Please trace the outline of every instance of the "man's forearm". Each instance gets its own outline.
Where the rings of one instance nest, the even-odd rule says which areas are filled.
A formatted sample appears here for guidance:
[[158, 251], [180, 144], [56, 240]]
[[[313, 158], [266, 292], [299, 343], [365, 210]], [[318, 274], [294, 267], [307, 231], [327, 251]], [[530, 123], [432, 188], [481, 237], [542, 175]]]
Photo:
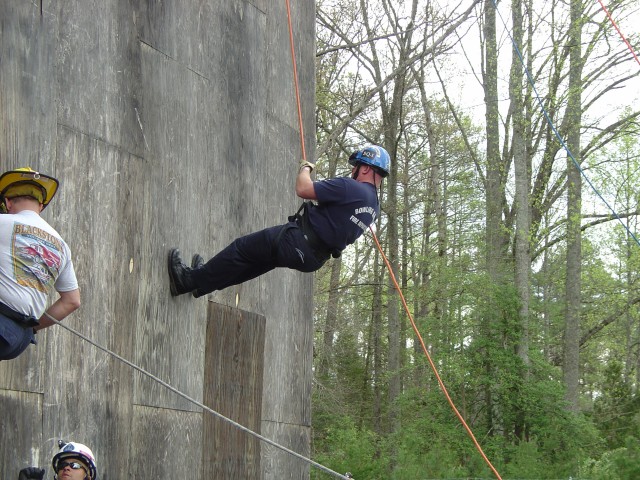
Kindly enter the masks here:
[[316, 200], [315, 190], [313, 185], [313, 181], [311, 178], [311, 168], [304, 166], [300, 168], [300, 169], [296, 179], [296, 194], [300, 197], [304, 199], [311, 200]]
[[47, 314], [59, 321], [62, 320], [80, 307], [80, 294], [78, 289], [68, 292], [61, 292], [60, 297], [57, 301], [53, 303], [39, 319], [40, 325], [34, 328], [37, 331], [48, 327], [56, 323], [48, 317]]

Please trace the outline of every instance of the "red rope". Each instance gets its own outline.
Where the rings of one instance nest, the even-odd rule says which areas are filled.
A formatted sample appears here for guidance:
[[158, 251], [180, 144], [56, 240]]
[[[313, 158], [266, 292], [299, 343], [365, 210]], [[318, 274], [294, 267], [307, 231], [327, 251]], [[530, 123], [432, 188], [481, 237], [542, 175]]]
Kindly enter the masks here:
[[291, 15], [290, 0], [286, 0], [287, 13], [289, 30], [290, 44], [293, 68], [294, 86], [297, 107], [302, 155], [302, 161], [307, 161], [305, 147], [304, 134], [301, 105], [298, 81], [298, 77], [296, 63], [293, 34]]
[[462, 424], [478, 451], [497, 479], [501, 480], [501, 476], [485, 454], [479, 443], [476, 439], [472, 431], [456, 407], [449, 394], [447, 389], [438, 372], [437, 368], [432, 359], [410, 311], [404, 296], [392, 270], [392, 268], [380, 244], [376, 235], [370, 225], [370, 231], [386, 265], [395, 288], [398, 292], [405, 310], [410, 321], [413, 329], [420, 343], [428, 361], [434, 373], [438, 383], [448, 402], [455, 414]]
[[618, 26], [612, 17], [610, 13], [601, 0], [598, 0], [604, 11], [612, 24], [617, 31], [620, 36], [627, 46], [633, 56], [640, 66], [640, 60], [636, 54], [633, 48], [629, 42], [620, 30]]

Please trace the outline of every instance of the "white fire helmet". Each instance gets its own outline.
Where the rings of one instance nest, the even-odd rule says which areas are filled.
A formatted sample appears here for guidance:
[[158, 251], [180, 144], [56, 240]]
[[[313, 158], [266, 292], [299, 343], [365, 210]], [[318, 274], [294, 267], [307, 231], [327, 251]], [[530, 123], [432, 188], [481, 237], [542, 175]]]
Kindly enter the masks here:
[[95, 458], [91, 450], [85, 445], [80, 443], [74, 442], [65, 443], [60, 440], [60, 452], [55, 455], [52, 460], [52, 466], [55, 473], [54, 479], [58, 479], [58, 465], [61, 461], [69, 459], [78, 459], [85, 463], [89, 469], [87, 477], [91, 480], [96, 480], [97, 476], [97, 471]]

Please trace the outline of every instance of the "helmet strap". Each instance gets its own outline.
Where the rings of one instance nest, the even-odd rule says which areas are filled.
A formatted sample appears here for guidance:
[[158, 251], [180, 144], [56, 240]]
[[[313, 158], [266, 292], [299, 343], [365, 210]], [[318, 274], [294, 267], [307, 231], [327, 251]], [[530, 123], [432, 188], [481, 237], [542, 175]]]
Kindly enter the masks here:
[[354, 171], [351, 178], [355, 180], [356, 180], [359, 174], [360, 168], [362, 164], [358, 163], [356, 165], [355, 173]]

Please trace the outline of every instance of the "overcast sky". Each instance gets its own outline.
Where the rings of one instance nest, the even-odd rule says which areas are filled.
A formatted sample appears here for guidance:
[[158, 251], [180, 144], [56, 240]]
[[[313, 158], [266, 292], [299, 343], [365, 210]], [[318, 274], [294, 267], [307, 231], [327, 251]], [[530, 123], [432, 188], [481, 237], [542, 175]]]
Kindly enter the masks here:
[[[447, 76], [447, 86], [449, 95], [473, 118], [483, 119], [485, 111], [482, 88], [478, 77], [480, 73], [480, 48], [477, 22], [471, 22], [460, 27], [457, 32], [463, 39], [462, 44], [456, 50], [459, 56], [456, 62], [448, 62], [451, 74]], [[511, 14], [508, 2], [499, 2], [499, 14], [497, 18], [498, 39], [500, 51], [501, 83], [499, 88], [505, 108], [508, 101], [508, 70], [510, 66], [513, 46], [511, 38]], [[640, 106], [640, 78], [636, 77], [614, 92], [608, 94], [598, 105], [597, 112], [610, 112], [615, 117], [620, 108], [627, 106]], [[624, 36], [637, 35], [640, 29], [640, 0], [633, 15], [620, 19], [613, 17]], [[631, 51], [627, 50], [630, 60], [619, 73], [624, 74], [640, 71], [640, 65], [634, 58]], [[598, 2], [594, 0], [594, 5], [590, 6], [599, 10], [598, 19], [607, 17]], [[546, 85], [534, 85], [541, 97], [545, 94]], [[546, 2], [541, 1], [537, 14], [543, 17]], [[618, 48], [627, 48], [622, 39], [616, 34], [615, 40], [619, 42]], [[464, 54], [474, 62], [473, 69], [465, 59]], [[588, 100], [590, 92], [584, 91], [582, 100]], [[460, 6], [465, 9], [470, 3], [466, 2]], [[596, 114], [595, 110], [590, 114]]]

